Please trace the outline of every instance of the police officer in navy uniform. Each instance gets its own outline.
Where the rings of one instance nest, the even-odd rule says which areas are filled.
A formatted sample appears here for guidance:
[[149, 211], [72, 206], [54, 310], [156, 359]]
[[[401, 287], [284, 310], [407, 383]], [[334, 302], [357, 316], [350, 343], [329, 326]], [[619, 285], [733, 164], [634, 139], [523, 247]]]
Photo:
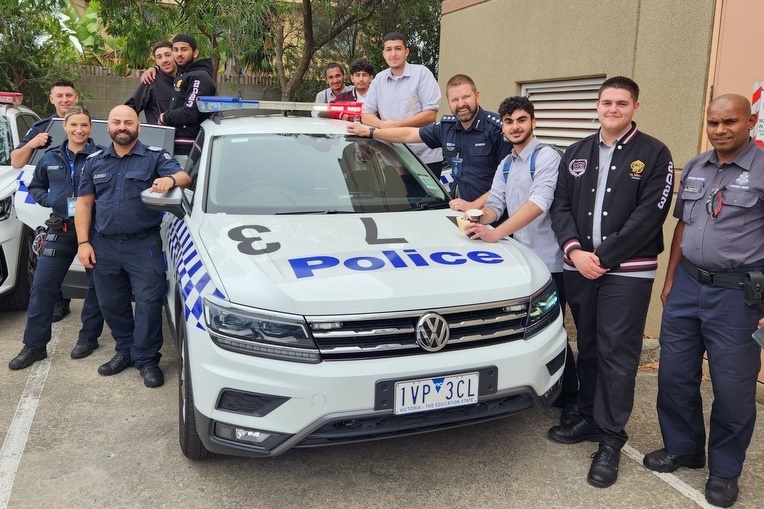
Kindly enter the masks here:
[[11, 165], [15, 168], [21, 168], [28, 163], [35, 149], [48, 147], [51, 141], [49, 136], [46, 131], [50, 123], [53, 118], [63, 118], [67, 110], [71, 107], [77, 105], [79, 98], [77, 93], [74, 87], [74, 83], [68, 80], [60, 79], [52, 85], [49, 99], [56, 109], [56, 114], [40, 120], [34, 123], [27, 132], [24, 137], [11, 154]]
[[[20, 168], [29, 163], [35, 150], [39, 148], [48, 148], [53, 140], [46, 132], [53, 118], [63, 118], [67, 110], [71, 107], [77, 105], [79, 98], [72, 81], [61, 79], [54, 82], [51, 88], [49, 99], [56, 109], [56, 114], [40, 120], [34, 123], [27, 132], [24, 137], [11, 153], [11, 167]], [[70, 311], [70, 299], [64, 299], [61, 292], [59, 291], [54, 308], [53, 322], [61, 321]]]
[[[111, 110], [108, 121], [108, 131], [114, 143], [88, 157], [82, 172], [75, 218], [78, 240], [78, 258], [85, 267], [92, 268], [102, 311], [116, 341], [116, 355], [97, 369], [100, 375], [107, 376], [114, 375], [133, 365], [138, 368], [147, 387], [159, 387], [165, 382], [159, 365], [162, 340], [162, 307], [166, 289], [165, 271], [160, 234], [161, 212], [149, 210], [141, 201], [141, 192], [147, 189], [163, 194], [174, 186], [185, 187], [190, 183], [190, 178], [163, 148], [146, 146], [138, 140], [139, 124], [137, 112], [123, 104]], [[94, 209], [95, 213], [95, 234], [88, 235]], [[131, 305], [131, 293], [135, 299], [135, 317]]]
[[[64, 115], [64, 128], [68, 137], [61, 145], [48, 150], [36, 166], [33, 177], [29, 185], [29, 191], [39, 205], [52, 208], [52, 212], [40, 251], [31, 292], [23, 340], [24, 348], [8, 365], [13, 370], [28, 368], [36, 361], [47, 358], [46, 346], [50, 341], [54, 306], [64, 278], [77, 252], [77, 238], [74, 227], [73, 213], [81, 171], [87, 156], [97, 151], [97, 147], [89, 137], [92, 125], [90, 114], [82, 106], [73, 106]], [[90, 271], [88, 271], [88, 288], [81, 315], [82, 325], [77, 343], [71, 353], [71, 357], [77, 359], [87, 357], [98, 347], [98, 338], [102, 331], [104, 322], [93, 286]]]
[[444, 115], [439, 122], [421, 127], [376, 128], [356, 123], [349, 125], [347, 130], [353, 134], [390, 141], [408, 143], [424, 143], [431, 148], [442, 148], [444, 155], [451, 167], [456, 187], [459, 197], [450, 202], [450, 207], [455, 210], [464, 211], [471, 208], [481, 208], [490, 193], [493, 177], [498, 165], [512, 150], [512, 145], [503, 139], [500, 117], [495, 113], [486, 111], [479, 106], [479, 92], [471, 78], [461, 73], [450, 78], [446, 86], [448, 102], [453, 115]]
[[664, 303], [661, 333], [657, 407], [664, 447], [645, 456], [644, 463], [647, 468], [660, 472], [672, 472], [683, 466], [696, 469], [704, 467], [706, 434], [700, 389], [703, 355], [707, 352], [714, 397], [711, 413], [708, 446], [709, 477], [705, 489], [706, 500], [714, 506], [728, 507], [734, 504], [739, 493], [738, 482], [756, 418], [756, 381], [760, 368], [761, 350], [750, 335], [764, 322], [760, 288], [764, 257], [764, 152], [748, 135], [756, 122], [749, 101], [741, 95], [723, 95], [712, 101], [707, 110], [706, 132], [714, 149], [694, 158], [684, 167], [674, 215], [679, 219], [672, 242], [670, 260], [661, 297]]

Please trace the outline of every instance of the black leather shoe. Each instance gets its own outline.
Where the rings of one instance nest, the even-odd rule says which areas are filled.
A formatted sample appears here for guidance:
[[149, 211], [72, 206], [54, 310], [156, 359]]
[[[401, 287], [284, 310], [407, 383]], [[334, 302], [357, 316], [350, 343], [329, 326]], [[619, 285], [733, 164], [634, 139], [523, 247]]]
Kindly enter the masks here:
[[592, 455], [593, 460], [587, 478], [587, 482], [596, 487], [605, 488], [610, 486], [617, 481], [621, 450], [606, 445], [600, 444], [597, 452]]
[[150, 388], [162, 386], [164, 383], [164, 378], [162, 370], [158, 366], [154, 364], [145, 366], [140, 369], [140, 373], [143, 378], [145, 386]]
[[52, 322], [57, 322], [63, 319], [66, 315], [70, 314], [70, 307], [69, 303], [60, 305], [56, 304], [54, 307]]
[[71, 352], [71, 358], [75, 359], [79, 359], [84, 358], [90, 355], [93, 351], [99, 347], [98, 339], [94, 340], [78, 342], [75, 346]]
[[133, 366], [133, 362], [128, 355], [116, 354], [110, 361], [98, 367], [98, 374], [105, 376], [111, 376], [119, 373], [125, 369], [125, 368]]
[[578, 420], [571, 424], [562, 424], [552, 427], [548, 433], [551, 438], [559, 442], [569, 444], [573, 444], [586, 441], [598, 442], [600, 437], [598, 429], [587, 422], [583, 416], [580, 416]]
[[25, 345], [19, 354], [9, 362], [9, 368], [12, 370], [17, 370], [24, 369], [30, 366], [35, 362], [47, 358], [47, 353], [46, 349], [34, 349]]
[[644, 466], [653, 471], [665, 473], [673, 472], [683, 466], [692, 469], [699, 469], [705, 467], [705, 453], [702, 452], [690, 455], [674, 455], [667, 452], [665, 448], [657, 450], [645, 455], [643, 462]]
[[707, 502], [715, 506], [722, 507], [730, 507], [736, 502], [739, 492], [737, 477], [728, 478], [724, 478], [713, 476], [709, 476], [708, 480], [705, 487], [705, 495]]
[[568, 403], [563, 406], [560, 416], [560, 423], [566, 425], [571, 425], [578, 421], [581, 417], [581, 415], [578, 411], [577, 407], [575, 403]]

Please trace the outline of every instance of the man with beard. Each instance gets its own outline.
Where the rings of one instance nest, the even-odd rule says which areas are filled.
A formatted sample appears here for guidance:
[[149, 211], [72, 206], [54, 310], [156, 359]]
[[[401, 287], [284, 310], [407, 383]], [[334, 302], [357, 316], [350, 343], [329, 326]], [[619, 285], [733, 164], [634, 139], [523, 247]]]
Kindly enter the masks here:
[[[330, 103], [336, 101], [342, 95], [353, 90], [353, 87], [345, 84], [345, 74], [341, 65], [336, 62], [330, 62], [325, 67], [325, 80], [329, 87], [316, 93], [315, 103]], [[314, 111], [310, 114], [314, 117], [324, 117], [329, 115]], [[347, 98], [341, 100], [348, 100]]]
[[447, 98], [453, 115], [444, 115], [439, 122], [422, 127], [403, 127], [377, 128], [367, 125], [354, 123], [348, 126], [348, 131], [357, 135], [389, 141], [408, 143], [424, 143], [431, 148], [443, 148], [445, 156], [451, 166], [455, 184], [458, 189], [460, 197], [450, 201], [451, 209], [463, 211], [472, 208], [481, 208], [490, 192], [492, 180], [498, 164], [512, 150], [512, 145], [503, 139], [500, 120], [497, 114], [483, 110], [479, 105], [479, 93], [472, 79], [464, 74], [458, 74], [449, 79], [446, 86]]
[[170, 103], [169, 110], [160, 115], [159, 124], [175, 127], [175, 155], [187, 155], [190, 151], [201, 124], [209, 115], [201, 113], [198, 109], [196, 102], [197, 96], [210, 96], [216, 94], [215, 82], [213, 78], [214, 72], [211, 58], [196, 60], [199, 53], [195, 38], [186, 34], [178, 34], [172, 40], [172, 51], [179, 70], [174, 82], [175, 94]]
[[[166, 286], [162, 246], [159, 230], [162, 214], [145, 207], [141, 200], [141, 192], [148, 188], [157, 193], [165, 193], [174, 186], [185, 187], [190, 183], [190, 178], [164, 149], [145, 145], [138, 140], [139, 124], [137, 113], [127, 105], [120, 105], [111, 110], [108, 120], [108, 130], [113, 143], [88, 157], [83, 167], [75, 213], [79, 260], [84, 267], [93, 269], [93, 276], [102, 312], [116, 342], [114, 358], [97, 368], [100, 375], [111, 376], [133, 365], [138, 368], [147, 387], [158, 387], [164, 383], [163, 373], [158, 366], [162, 341], [162, 307]], [[88, 234], [95, 216], [95, 234], [90, 238]], [[131, 305], [131, 294], [135, 299], [135, 317]]]
[[[547, 266], [557, 287], [558, 299], [564, 311], [566, 303], [563, 280], [563, 257], [552, 228], [549, 212], [554, 196], [561, 156], [558, 149], [542, 143], [533, 135], [536, 124], [534, 104], [526, 97], [516, 96], [505, 99], [499, 107], [503, 133], [513, 145], [513, 150], [498, 166], [494, 175], [493, 184], [479, 223], [470, 223], [465, 231], [471, 239], [495, 242], [511, 235], [514, 239], [532, 250]], [[573, 423], [580, 417], [576, 409], [578, 382], [572, 349], [568, 343], [561, 395], [554, 404], [562, 408], [561, 421], [565, 423]], [[506, 212], [509, 217], [491, 230], [483, 225], [493, 223]]]
[[152, 82], [146, 83], [141, 82], [132, 95], [125, 103], [139, 113], [143, 111], [145, 115], [147, 123], [156, 125], [159, 121], [160, 114], [169, 110], [170, 102], [174, 95], [174, 79], [177, 73], [177, 68], [172, 51], [172, 44], [168, 41], [158, 41], [152, 48], [152, 55], [156, 63], [156, 67], [150, 69], [154, 72]]

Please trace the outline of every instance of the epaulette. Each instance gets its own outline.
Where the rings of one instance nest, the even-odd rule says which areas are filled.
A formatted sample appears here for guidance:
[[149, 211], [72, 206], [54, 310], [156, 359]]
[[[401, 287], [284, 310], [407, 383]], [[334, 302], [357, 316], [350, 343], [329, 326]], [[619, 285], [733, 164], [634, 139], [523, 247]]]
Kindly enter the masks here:
[[99, 150], [87, 156], [86, 159], [90, 159], [96, 157], [101, 154], [103, 153], [103, 149], [101, 150]]
[[498, 116], [490, 112], [487, 112], [485, 116], [489, 124], [492, 124], [500, 128], [501, 128], [502, 124], [501, 118]]
[[440, 122], [456, 122], [458, 119], [453, 115], [443, 115], [445, 116], [441, 117]]
[[146, 149], [155, 152], [160, 152], [164, 150], [162, 147], [154, 146], [147, 146]]

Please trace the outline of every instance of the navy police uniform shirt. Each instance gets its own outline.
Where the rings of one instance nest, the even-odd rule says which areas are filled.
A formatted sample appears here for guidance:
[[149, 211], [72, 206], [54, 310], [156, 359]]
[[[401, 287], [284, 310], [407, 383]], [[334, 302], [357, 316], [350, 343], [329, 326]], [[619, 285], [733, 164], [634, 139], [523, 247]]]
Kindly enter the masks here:
[[83, 149], [75, 155], [68, 150], [68, 141], [64, 141], [61, 145], [48, 149], [37, 164], [31, 181], [28, 186], [29, 192], [37, 203], [44, 207], [50, 207], [57, 216], [64, 218], [69, 217], [67, 199], [71, 197], [76, 197], [80, 181], [81, 172], [87, 157], [100, 149], [91, 138]]
[[141, 192], [151, 187], [156, 178], [175, 174], [181, 170], [179, 163], [166, 151], [159, 147], [146, 146], [138, 140], [133, 148], [121, 158], [114, 151], [112, 144], [88, 157], [83, 168], [78, 196], [95, 195], [95, 228], [97, 232], [106, 235], [137, 233], [160, 225], [162, 213], [148, 209], [141, 200]]
[[454, 115], [444, 115], [439, 122], [419, 128], [419, 134], [423, 142], [430, 148], [442, 147], [444, 156], [451, 166], [453, 158], [458, 157], [462, 159], [462, 175], [454, 179], [459, 190], [460, 197], [468, 201], [473, 201], [489, 191], [498, 165], [512, 151], [512, 145], [503, 139], [501, 128], [501, 119], [497, 114], [478, 107], [473, 123], [468, 130], [464, 130], [459, 120]]
[[15, 148], [16, 149], [22, 148], [25, 145], [30, 141], [36, 136], [41, 133], [46, 132], [48, 126], [52, 120], [58, 116], [52, 115], [34, 123], [27, 132], [24, 137]]

